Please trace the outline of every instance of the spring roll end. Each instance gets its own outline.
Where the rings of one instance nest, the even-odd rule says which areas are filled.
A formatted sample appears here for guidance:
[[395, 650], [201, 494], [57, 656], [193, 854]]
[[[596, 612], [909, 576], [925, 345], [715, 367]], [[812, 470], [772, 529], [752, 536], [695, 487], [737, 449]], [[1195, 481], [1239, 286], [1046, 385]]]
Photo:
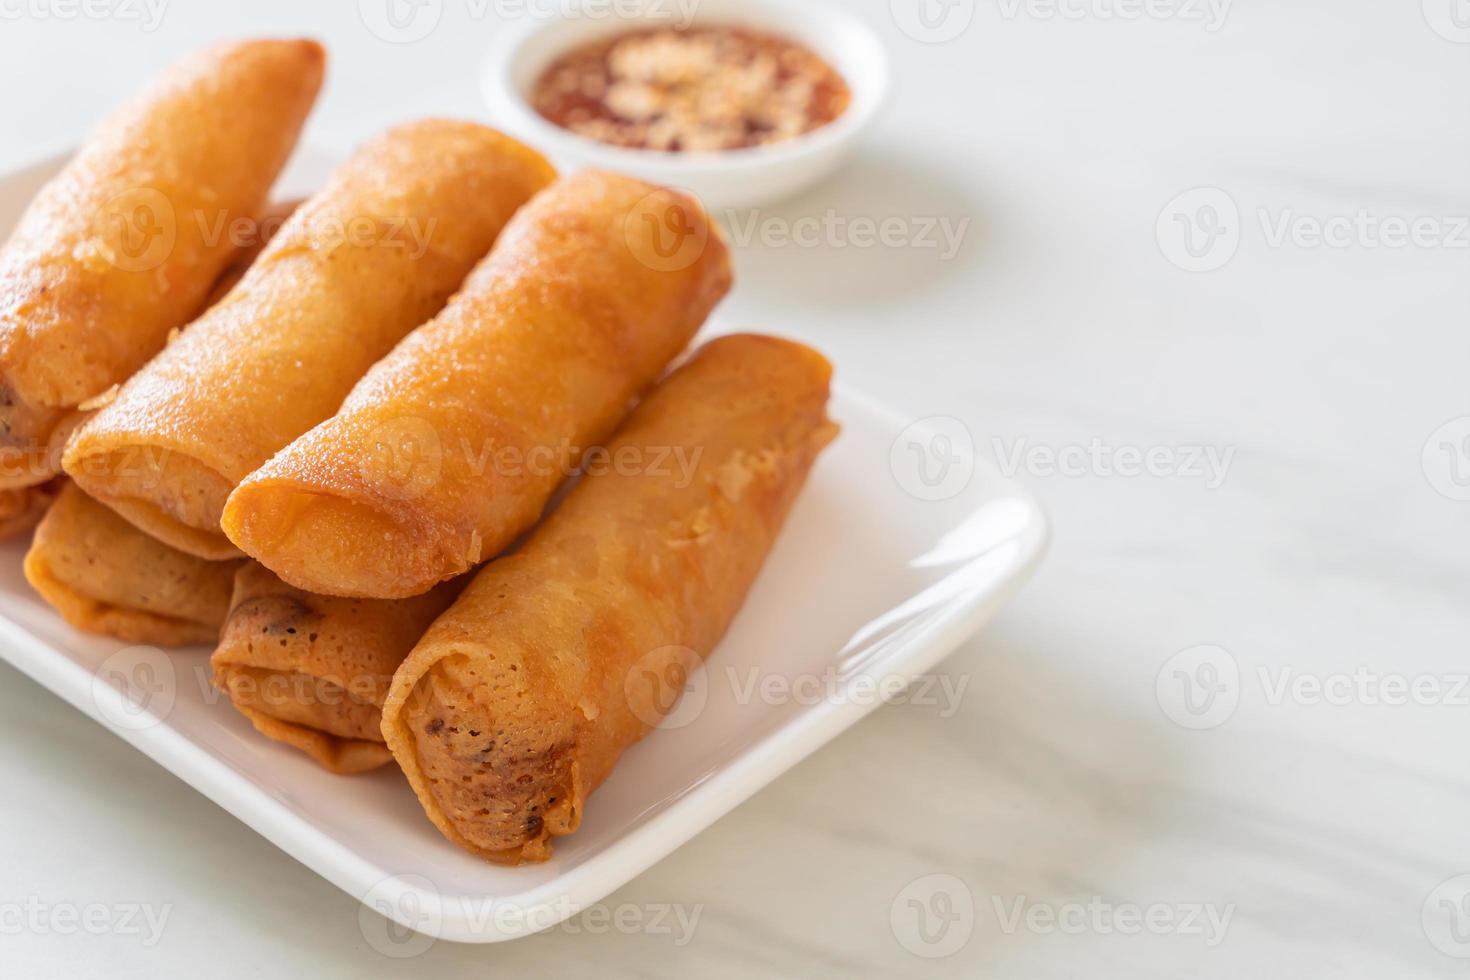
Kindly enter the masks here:
[[230, 543], [224, 535], [183, 523], [145, 499], [100, 495], [95, 498], [105, 504], [135, 527], [160, 541], [189, 555], [211, 561], [224, 561], [242, 557], [242, 552]]
[[395, 670], [432, 619], [450, 603], [459, 589], [455, 582], [414, 599], [378, 601], [321, 596], [296, 589], [257, 563], [245, 563], [235, 574], [230, 609], [211, 660], [213, 684], [264, 734], [302, 750], [329, 770], [345, 774], [379, 766], [392, 757], [382, 741], [381, 709]]
[[23, 572], [28, 582], [61, 616], [71, 626], [85, 632], [109, 636], [128, 642], [177, 647], [214, 642], [217, 632], [217, 625], [133, 609], [127, 609], [88, 597], [65, 583], [55, 573], [43, 555], [33, 546], [24, 559]]
[[366, 501], [295, 486], [286, 481], [246, 481], [229, 496], [221, 521], [223, 532], [239, 550], [261, 561], [287, 583], [309, 592], [337, 597], [399, 599], [422, 595], [441, 582], [468, 570], [483, 558], [468, 548], [442, 562], [416, 545], [425, 538], [424, 517], [402, 507], [377, 507]]
[[62, 458], [63, 469], [85, 493], [108, 506], [138, 528], [178, 550], [210, 561], [240, 558], [242, 554], [219, 529], [220, 515], [233, 483], [219, 471], [186, 452], [123, 443], [120, 448], [116, 440], [95, 437], [89, 427], [83, 426], [71, 440]]
[[[539, 698], [527, 663], [509, 650], [492, 650], [479, 643], [421, 644], [398, 671], [384, 708], [383, 735], [431, 820], [450, 841], [492, 862], [510, 865], [543, 861], [551, 857], [551, 838], [572, 833], [581, 824], [581, 801], [590, 790], [576, 752], [578, 710], [570, 705], [566, 712], [545, 712], [545, 690]], [[532, 706], [518, 716], [494, 713], [509, 688], [518, 691], [513, 703]]]

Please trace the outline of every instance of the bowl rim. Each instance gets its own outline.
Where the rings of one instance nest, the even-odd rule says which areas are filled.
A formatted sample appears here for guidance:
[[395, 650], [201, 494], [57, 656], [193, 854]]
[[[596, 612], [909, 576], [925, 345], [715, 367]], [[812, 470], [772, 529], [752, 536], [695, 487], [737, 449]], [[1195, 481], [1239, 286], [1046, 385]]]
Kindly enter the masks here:
[[[801, 158], [842, 145], [870, 126], [887, 102], [891, 85], [891, 65], [888, 51], [871, 25], [848, 9], [824, 0], [696, 0], [689, 24], [737, 24], [782, 35], [778, 17], [787, 25], [793, 18], [831, 27], [821, 32], [828, 42], [800, 40], [842, 75], [853, 96], [847, 109], [831, 122], [787, 140], [759, 146], [721, 150], [678, 152], [619, 146], [566, 130], [537, 113], [513, 77], [518, 57], [527, 44], [554, 31], [566, 31], [591, 18], [607, 24], [606, 35], [648, 23], [668, 23], [650, 16], [657, 0], [647, 0], [637, 6], [649, 8], [630, 15], [621, 12], [593, 17], [581, 11], [500, 23], [481, 66], [481, 93], [498, 122], [509, 123], [562, 151], [618, 169], [641, 169], [673, 173], [763, 167]], [[553, 57], [589, 39], [576, 35], [554, 49]], [[863, 62], [864, 70], [861, 80], [839, 66], [845, 62]]]

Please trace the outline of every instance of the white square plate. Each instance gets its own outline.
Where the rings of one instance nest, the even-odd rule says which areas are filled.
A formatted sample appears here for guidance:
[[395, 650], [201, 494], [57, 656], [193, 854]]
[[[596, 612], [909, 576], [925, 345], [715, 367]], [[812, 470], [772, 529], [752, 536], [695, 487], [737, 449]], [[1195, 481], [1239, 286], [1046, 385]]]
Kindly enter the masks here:
[[[513, 869], [482, 862], [444, 840], [425, 817], [401, 774], [391, 768], [358, 778], [331, 776], [295, 751], [260, 737], [208, 684], [206, 648], [164, 653], [73, 632], [30, 590], [20, 573], [21, 543], [0, 547], [0, 655], [159, 762], [307, 866], [403, 927], [452, 941], [495, 942], [548, 928], [636, 876], [881, 703], [880, 695], [926, 672], [983, 624], [1023, 583], [1044, 552], [1047, 522], [1028, 494], [976, 460], [969, 434], [950, 419], [910, 425], [839, 382], [831, 410], [844, 432], [823, 455], [741, 614], [668, 723], [626, 753], [609, 781], [594, 794], [579, 832], [558, 841], [550, 862]], [[60, 157], [0, 178], [0, 228], [9, 229], [41, 183], [60, 166]], [[325, 153], [301, 153], [282, 182], [282, 194], [306, 193], [320, 184], [334, 160]]]

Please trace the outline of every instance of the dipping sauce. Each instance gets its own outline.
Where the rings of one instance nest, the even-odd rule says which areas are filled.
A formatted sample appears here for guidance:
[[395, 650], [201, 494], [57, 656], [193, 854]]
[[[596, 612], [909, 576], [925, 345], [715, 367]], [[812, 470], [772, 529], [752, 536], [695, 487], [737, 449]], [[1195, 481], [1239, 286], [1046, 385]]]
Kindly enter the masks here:
[[713, 27], [683, 29], [661, 28], [633, 31], [575, 49], [552, 63], [533, 87], [532, 105], [544, 118], [567, 130], [613, 145], [673, 152], [714, 151], [766, 145], [791, 139], [831, 122], [847, 110], [850, 90], [840, 75], [810, 49], [776, 36], [739, 28]]

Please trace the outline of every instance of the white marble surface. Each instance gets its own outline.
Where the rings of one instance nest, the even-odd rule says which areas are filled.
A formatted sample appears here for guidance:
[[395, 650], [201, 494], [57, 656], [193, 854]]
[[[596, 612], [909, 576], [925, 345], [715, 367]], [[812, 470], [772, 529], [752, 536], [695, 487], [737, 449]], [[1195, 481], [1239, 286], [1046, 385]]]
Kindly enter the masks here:
[[[1207, 3], [1063, 0], [1058, 17], [1044, 1], [958, 0], [948, 10], [973, 21], [947, 44], [920, 43], [897, 28], [886, 0], [862, 0], [862, 12], [887, 37], [898, 71], [894, 103], [858, 160], [823, 189], [760, 214], [762, 229], [804, 217], [970, 220], [956, 255], [922, 247], [745, 244], [727, 317], [819, 343], [848, 379], [915, 416], [960, 418], [985, 456], [1043, 449], [1021, 472], [1055, 521], [1053, 553], [1023, 597], [944, 666], [969, 686], [954, 713], [913, 705], [884, 708], [608, 900], [609, 906], [703, 905], [692, 937], [563, 929], [496, 948], [438, 944], [404, 963], [385, 960], [363, 939], [356, 904], [127, 746], [9, 668], [0, 668], [0, 949], [6, 976], [248, 976], [285, 961], [301, 974], [713, 976], [939, 975], [1024, 977], [1461, 976], [1470, 915], [1450, 909], [1470, 862], [1467, 769], [1470, 504], [1439, 493], [1470, 459], [1426, 442], [1441, 423], [1470, 414], [1470, 235], [1454, 218], [1470, 213], [1470, 44], [1454, 41], [1453, 0], [1237, 0], [1216, 23]], [[0, 0], [0, 167], [67, 145], [100, 110], [170, 57], [216, 35], [309, 31], [332, 45], [331, 85], [310, 127], [312, 141], [351, 143], [392, 121], [431, 112], [477, 115], [476, 58], [495, 24], [448, 0], [439, 29], [419, 44], [387, 45], [365, 30], [352, 3], [172, 1], [154, 30], [137, 21], [65, 17], [65, 0]], [[1240, 213], [1238, 252], [1215, 272], [1178, 269], [1174, 219], [1160, 211], [1178, 194], [1203, 185], [1224, 189]], [[1087, 462], [1078, 476], [1048, 471], [1043, 452], [1159, 446], [1228, 457], [1223, 483], [1185, 474], [1120, 476]], [[68, 935], [24, 923], [26, 905], [48, 909], [141, 903], [169, 917], [156, 944], [122, 930]], [[963, 946], [945, 959], [915, 931], [908, 884], [930, 874], [975, 908], [938, 942]], [[1205, 643], [1228, 650], [1212, 710], [1190, 716], [1170, 656]], [[1339, 248], [1274, 234], [1364, 213]], [[1283, 677], [1327, 682], [1334, 703], [1279, 687]], [[1421, 218], [1420, 243], [1389, 248], [1394, 222]], [[1129, 928], [1128, 908], [1151, 910], [1161, 934]], [[1395, 680], [1420, 683], [1418, 696], [1397, 704]]]

